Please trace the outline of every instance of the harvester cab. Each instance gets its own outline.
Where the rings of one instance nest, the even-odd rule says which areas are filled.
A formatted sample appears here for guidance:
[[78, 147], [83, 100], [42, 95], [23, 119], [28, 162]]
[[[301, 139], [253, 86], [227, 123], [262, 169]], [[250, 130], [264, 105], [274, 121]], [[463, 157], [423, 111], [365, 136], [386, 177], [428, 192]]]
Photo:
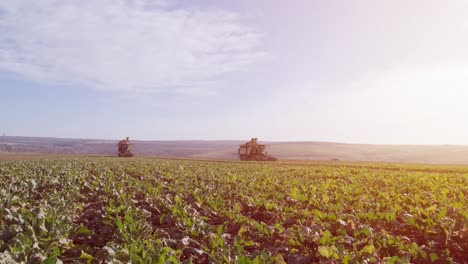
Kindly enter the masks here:
[[244, 144], [241, 144], [238, 149], [238, 156], [239, 160], [244, 161], [275, 161], [278, 159], [267, 154], [266, 149], [267, 146], [264, 144], [258, 144], [257, 142], [257, 138], [252, 138], [252, 139]]
[[132, 157], [134, 156], [132, 152], [131, 151], [131, 145], [129, 140], [129, 136], [124, 139], [119, 141], [117, 145], [118, 147], [118, 157]]

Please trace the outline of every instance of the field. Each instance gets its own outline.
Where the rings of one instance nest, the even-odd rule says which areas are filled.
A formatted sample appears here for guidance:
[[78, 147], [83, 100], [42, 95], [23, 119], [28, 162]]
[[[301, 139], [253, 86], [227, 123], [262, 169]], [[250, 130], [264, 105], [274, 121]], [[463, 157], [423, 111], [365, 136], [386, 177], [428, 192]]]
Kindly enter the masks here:
[[94, 158], [76, 157], [21, 161], [0, 161], [0, 262], [49, 263], [63, 262], [162, 263], [377, 263], [467, 263], [468, 243], [468, 167], [348, 163], [249, 163], [182, 160]]
[[[351, 144], [328, 142], [261, 142], [268, 145], [267, 151], [272, 155], [282, 160], [329, 160], [379, 162], [390, 162], [436, 164], [468, 164], [468, 146], [458, 145], [383, 145], [361, 144]], [[132, 140], [132, 150], [136, 156], [157, 157], [166, 157], [206, 159], [236, 160], [238, 145], [246, 142], [242, 140], [206, 140], [196, 140], [154, 141]], [[2, 140], [6, 145], [5, 149], [12, 149], [9, 153], [0, 153], [0, 160], [3, 155], [14, 155], [21, 152], [20, 156], [36, 154], [61, 155], [65, 154], [115, 156], [117, 140], [79, 139], [21, 137], [6, 137]]]

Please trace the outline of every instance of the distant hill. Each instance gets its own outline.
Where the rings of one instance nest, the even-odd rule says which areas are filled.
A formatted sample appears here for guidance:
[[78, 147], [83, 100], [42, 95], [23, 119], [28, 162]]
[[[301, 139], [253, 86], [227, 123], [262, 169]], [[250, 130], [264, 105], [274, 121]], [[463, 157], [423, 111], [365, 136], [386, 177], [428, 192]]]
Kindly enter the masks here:
[[359, 144], [327, 143], [325, 142], [292, 142], [288, 143], [282, 143], [272, 144], [270, 153], [279, 158], [305, 160], [331, 160], [358, 161], [389, 162], [422, 163], [447, 164], [468, 164], [468, 146], [444, 145], [381, 145]]
[[[303, 160], [332, 160], [355, 161], [390, 162], [449, 164], [468, 164], [468, 146], [444, 145], [386, 145], [352, 144], [325, 142], [262, 142], [268, 144], [268, 153], [280, 159]], [[221, 159], [237, 159], [237, 146], [245, 142], [240, 140], [210, 141], [146, 141], [134, 140], [132, 148], [136, 156], [146, 156]], [[0, 141], [0, 147], [3, 143], [8, 147], [4, 148], [12, 152], [29, 153], [68, 154], [115, 155], [117, 140], [73, 139], [29, 137], [10, 137], [5, 137], [4, 142]]]
[[[117, 150], [117, 144], [118, 140], [79, 139], [51, 138], [29, 137], [18, 137], [6, 136], [4, 142], [0, 140], [0, 147], [3, 143], [13, 152], [41, 153], [54, 154], [84, 154], [107, 155], [115, 155]], [[235, 149], [230, 157], [224, 158], [235, 158], [236, 149], [239, 144], [243, 143], [243, 141], [199, 141], [195, 140], [191, 141], [151, 141], [131, 140], [132, 144], [132, 150], [135, 155], [146, 156], [188, 157], [202, 155], [206, 153], [215, 152], [226, 149]]]

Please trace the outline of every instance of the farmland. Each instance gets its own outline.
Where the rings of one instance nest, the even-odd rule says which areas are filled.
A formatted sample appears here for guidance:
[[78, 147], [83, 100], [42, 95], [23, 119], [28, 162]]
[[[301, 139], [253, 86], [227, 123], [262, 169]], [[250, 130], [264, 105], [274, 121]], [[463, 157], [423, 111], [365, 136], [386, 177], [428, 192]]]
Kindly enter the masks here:
[[35, 263], [77, 262], [150, 263], [363, 263], [467, 263], [468, 242], [468, 168], [452, 166], [395, 165], [330, 163], [249, 163], [182, 160], [91, 158], [81, 157], [22, 161], [0, 161], [0, 260]]
[[[318, 161], [337, 160], [349, 161], [416, 163], [431, 164], [468, 164], [468, 146], [458, 145], [384, 145], [362, 144], [352, 144], [328, 142], [280, 142], [267, 142], [261, 142], [268, 145], [267, 151], [273, 156], [283, 160], [314, 160]], [[80, 155], [107, 155], [114, 156], [116, 152], [116, 146], [117, 140], [87, 139], [48, 138], [34, 137], [6, 137], [1, 139], [5, 142], [5, 150], [11, 149], [7, 152], [0, 152], [0, 159], [16, 156], [22, 157], [48, 154], [46, 156], [67, 154]], [[154, 141], [132, 140], [132, 152], [137, 156], [185, 158], [225, 160], [236, 160], [238, 145], [246, 142], [242, 140], [192, 140]]]

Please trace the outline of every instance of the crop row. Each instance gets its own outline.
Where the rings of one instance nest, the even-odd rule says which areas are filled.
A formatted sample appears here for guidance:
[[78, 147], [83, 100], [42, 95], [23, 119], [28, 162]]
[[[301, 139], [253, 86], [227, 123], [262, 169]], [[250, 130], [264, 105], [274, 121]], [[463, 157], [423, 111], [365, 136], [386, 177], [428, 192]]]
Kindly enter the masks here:
[[395, 168], [331, 166], [284, 164], [241, 163], [144, 159], [125, 160], [100, 158], [90, 159], [77, 159], [5, 162], [0, 162], [0, 260], [35, 263], [79, 262], [148, 263], [362, 263], [448, 263], [453, 262], [466, 263], [468, 210], [467, 205], [468, 175], [455, 171]]

